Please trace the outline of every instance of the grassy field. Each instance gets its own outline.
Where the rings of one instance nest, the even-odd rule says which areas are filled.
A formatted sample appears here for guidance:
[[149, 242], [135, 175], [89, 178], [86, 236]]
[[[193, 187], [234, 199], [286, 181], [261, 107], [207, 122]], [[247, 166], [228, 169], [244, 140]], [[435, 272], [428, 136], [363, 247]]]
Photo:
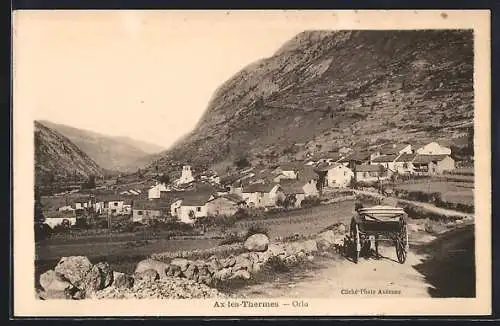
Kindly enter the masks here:
[[327, 205], [322, 205], [314, 207], [292, 211], [285, 217], [269, 218], [256, 221], [239, 221], [228, 231], [233, 232], [240, 232], [246, 230], [253, 225], [257, 225], [268, 229], [270, 238], [280, 237], [284, 237], [297, 234], [307, 236], [312, 235], [335, 223], [340, 222], [349, 223], [350, 219], [354, 213], [354, 201], [346, 201]]
[[472, 205], [474, 204], [474, 184], [469, 182], [456, 182], [434, 181], [427, 182], [418, 183], [400, 184], [394, 188], [409, 191], [421, 191], [426, 193], [430, 193], [437, 192], [441, 193], [443, 201], [446, 201], [454, 203], [462, 203]]

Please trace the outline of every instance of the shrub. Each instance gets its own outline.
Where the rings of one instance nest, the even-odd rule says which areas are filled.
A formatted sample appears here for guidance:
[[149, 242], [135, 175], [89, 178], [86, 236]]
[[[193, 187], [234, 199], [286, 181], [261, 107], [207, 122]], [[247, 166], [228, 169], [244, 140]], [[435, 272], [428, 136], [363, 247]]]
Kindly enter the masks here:
[[304, 208], [308, 208], [316, 206], [318, 206], [321, 204], [321, 200], [319, 198], [315, 197], [307, 197], [309, 198], [305, 198], [301, 203], [301, 207]]
[[287, 265], [277, 256], [273, 256], [267, 261], [266, 266], [269, 270], [277, 272], [287, 272], [289, 269]]

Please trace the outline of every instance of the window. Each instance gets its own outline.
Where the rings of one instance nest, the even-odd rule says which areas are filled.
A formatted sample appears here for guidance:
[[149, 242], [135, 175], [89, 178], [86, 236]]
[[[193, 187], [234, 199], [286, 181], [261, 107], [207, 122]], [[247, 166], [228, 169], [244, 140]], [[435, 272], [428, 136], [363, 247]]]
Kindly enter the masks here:
[[366, 178], [367, 176], [368, 178], [369, 173], [368, 172], [364, 172], [363, 176]]
[[344, 176], [347, 176], [347, 171], [344, 171]]
[[138, 211], [138, 215], [143, 215], [143, 211]]
[[201, 207], [197, 207], [196, 210], [197, 212], [201, 212]]
[[114, 206], [118, 206], [118, 203], [116, 202], [115, 201]]
[[111, 209], [111, 213], [113, 214], [116, 213], [116, 209]]
[[403, 163], [403, 168], [406, 168], [404, 169], [408, 168], [408, 164], [407, 163]]

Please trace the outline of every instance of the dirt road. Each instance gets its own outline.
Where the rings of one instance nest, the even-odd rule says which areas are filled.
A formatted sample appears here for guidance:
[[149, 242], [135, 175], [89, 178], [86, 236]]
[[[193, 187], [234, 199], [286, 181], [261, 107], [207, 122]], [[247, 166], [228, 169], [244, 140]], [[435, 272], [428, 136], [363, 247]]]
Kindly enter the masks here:
[[314, 262], [311, 266], [298, 268], [273, 276], [268, 275], [263, 277], [254, 284], [238, 289], [236, 293], [250, 297], [275, 297], [313, 298], [358, 297], [470, 297], [475, 295], [474, 248], [470, 241], [474, 239], [473, 225], [467, 225], [437, 238], [424, 233], [414, 235], [415, 240], [410, 245], [410, 251], [405, 264], [399, 264], [396, 259], [394, 247], [384, 246], [380, 250], [384, 258], [377, 260], [373, 258], [362, 259], [356, 264], [340, 256], [336, 257], [316, 257]]

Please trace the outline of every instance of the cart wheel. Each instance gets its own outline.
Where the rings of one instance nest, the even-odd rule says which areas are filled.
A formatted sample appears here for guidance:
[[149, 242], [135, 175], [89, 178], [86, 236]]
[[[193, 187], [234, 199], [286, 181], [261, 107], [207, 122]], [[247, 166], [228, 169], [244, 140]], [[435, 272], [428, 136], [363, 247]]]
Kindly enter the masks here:
[[407, 256], [407, 252], [409, 248], [408, 238], [408, 234], [407, 225], [405, 221], [401, 221], [401, 229], [396, 241], [396, 252], [399, 263], [404, 264], [406, 260]]
[[361, 242], [359, 233], [359, 229], [357, 223], [353, 222], [351, 225], [350, 232], [351, 238], [353, 242], [353, 257], [354, 263], [358, 263], [360, 254], [361, 248]]

